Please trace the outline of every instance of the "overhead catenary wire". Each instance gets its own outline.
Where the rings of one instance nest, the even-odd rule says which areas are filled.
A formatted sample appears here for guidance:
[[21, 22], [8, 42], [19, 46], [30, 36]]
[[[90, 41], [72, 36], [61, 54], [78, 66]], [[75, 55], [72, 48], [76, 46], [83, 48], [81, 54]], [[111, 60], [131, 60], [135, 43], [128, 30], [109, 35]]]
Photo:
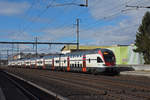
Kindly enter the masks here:
[[[47, 22], [47, 24], [40, 28], [39, 27], [39, 31], [42, 30], [46, 29], [48, 26], [49, 25], [51, 24], [52, 25], [57, 19], [58, 21], [58, 18], [61, 18], [57, 16], [59, 16], [60, 14], [60, 13], [56, 13], [58, 14], [54, 14], [56, 15], [52, 17], [50, 21]], [[62, 8], [62, 10], [61, 8], [59, 12], [61, 12], [61, 17], [63, 17], [62, 16], [68, 8], [70, 6], [66, 6]], [[56, 28], [63, 27], [63, 25], [59, 25], [61, 26], [57, 26]], [[76, 0], [72, 0], [74, 1]], [[69, 12], [68, 11], [68, 13], [69, 13]], [[53, 23], [52, 23], [52, 22], [53, 22]]]
[[146, 8], [144, 9], [150, 8], [150, 6], [144, 6], [145, 4], [149, 4], [150, 2], [149, 0], [143, 0], [145, 1], [141, 0], [138, 0], [140, 1], [136, 1], [138, 2], [134, 4], [126, 4], [126, 8], [128, 8], [121, 11], [126, 12], [134, 10], [137, 10], [141, 8]]
[[[65, 5], [70, 5], [68, 4], [73, 5], [79, 5], [76, 3], [69, 3]], [[44, 10], [43, 12], [38, 15], [37, 17], [38, 19], [41, 15], [41, 14], [45, 12]], [[29, 26], [34, 23], [35, 19], [36, 20], [35, 18]], [[51, 7], [49, 3], [49, 6], [45, 7], [47, 8]], [[23, 33], [26, 29], [26, 28], [22, 31]], [[72, 1], [74, 2], [75, 0]], [[28, 26], [27, 28], [29, 28]], [[54, 1], [55, 0], [53, 0], [53, 1]], [[46, 10], [46, 9], [45, 8], [45, 10]], [[65, 10], [64, 9], [64, 11], [65, 11]], [[54, 21], [54, 20], [53, 19], [53, 21]]]
[[[120, 11], [116, 13], [109, 16], [104, 17], [99, 20], [101, 20], [105, 19], [105, 20], [118, 14], [122, 12]], [[64, 26], [66, 27], [72, 25], [70, 24], [66, 25]], [[78, 17], [78, 15], [81, 16], [81, 14], [79, 14], [83, 12], [81, 12], [77, 15]], [[61, 29], [63, 26], [60, 26]], [[72, 29], [71, 34], [73, 31]], [[126, 4], [121, 4], [124, 5]], [[128, 0], [128, 2], [129, 2], [129, 1]], [[127, 2], [126, 1], [126, 3], [127, 3]], [[114, 6], [114, 8], [115, 8], [115, 7]], [[98, 22], [98, 21], [97, 20], [97, 22]], [[88, 28], [89, 28], [89, 27], [88, 26]]]
[[70, 5], [82, 6], [86, 6], [88, 5], [74, 3], [73, 2], [71, 3], [58, 4], [52, 5], [53, 2], [57, 0], [52, 0], [51, 3], [49, 3], [46, 7], [37, 17], [38, 18], [33, 19], [29, 25], [23, 29], [22, 33], [27, 29], [29, 29], [33, 23], [37, 20], [39, 20], [37, 19], [41, 17], [40, 16], [44, 14], [47, 10], [48, 8], [53, 7], [61, 6]]
[[[54, 7], [58, 5], [59, 6], [61, 6], [64, 8], [60, 10], [63, 10], [61, 11], [61, 16], [64, 16], [62, 14], [65, 14], [65, 11], [70, 7], [65, 5], [73, 5], [80, 6], [82, 4], [75, 3], [75, 0], [72, 1], [72, 2], [62, 4], [52, 5], [48, 6], [50, 7]], [[65, 22], [60, 25], [55, 27], [55, 28], [59, 29], [57, 28], [61, 28], [72, 25], [70, 24], [65, 25], [66, 23]], [[39, 29], [41, 30], [46, 29], [46, 26], [47, 28], [49, 24], [52, 24], [51, 21], [48, 23], [43, 27]], [[52, 20], [53, 22], [56, 21], [56, 17], [60, 15], [57, 15], [53, 17]], [[71, 12], [66, 12], [68, 13], [72, 12], [70, 11]], [[64, 5], [65, 7], [63, 7]], [[82, 9], [83, 9], [83, 8], [82, 7]], [[59, 12], [59, 14], [60, 14], [60, 13]], [[73, 17], [74, 17], [74, 16], [73, 15]]]
[[[55, 29], [62, 29], [62, 31], [66, 30], [64, 29], [73, 25], [73, 23], [65, 25], [67, 24], [65, 23], [64, 23], [60, 25], [55, 27]], [[39, 29], [39, 30], [43, 31], [42, 30], [46, 29], [46, 26], [47, 28], [50, 23], [47, 24], [47, 25]], [[61, 16], [63, 12], [63, 15], [65, 13], [65, 9], [70, 8], [68, 7], [70, 6], [65, 6], [65, 8], [63, 6], [64, 9], [62, 13], [61, 11]], [[74, 4], [75, 0], [74, 0], [69, 4]], [[70, 32], [71, 34], [73, 31], [73, 29], [69, 30]], [[51, 20], [54, 21], [55, 21], [56, 18], [54, 16], [55, 19]], [[77, 4], [76, 2], [75, 4]], [[69, 13], [68, 11], [67, 13]], [[74, 16], [73, 15], [73, 17], [74, 17]], [[51, 24], [52, 26], [52, 23]]]
[[[85, 30], [90, 28], [91, 27], [104, 22], [105, 21], [110, 20], [108, 19], [116, 16], [119, 16], [121, 14], [125, 14], [125, 12], [124, 11], [120, 9], [120, 7], [118, 8], [121, 10], [109, 16], [106, 16], [102, 18], [100, 18], [96, 21], [90, 24], [86, 25], [86, 28], [83, 28], [85, 29], [80, 32], [84, 32]], [[125, 7], [122, 8], [125, 8], [126, 4], [132, 1], [130, 1], [130, 0], [126, 2], [120, 5]], [[95, 26], [95, 28], [96, 28], [96, 27]]]
[[[114, 17], [114, 16], [117, 16], [117, 14], [115, 15], [115, 13], [111, 13], [109, 18], [109, 16], [104, 16], [104, 17], [102, 17], [102, 19], [100, 19], [97, 23], [94, 23], [94, 25], [93, 25], [94, 26], [94, 25], [97, 25], [98, 23], [101, 23], [101, 20], [105, 19], [104, 20], [108, 20], [110, 18]], [[66, 23], [62, 24], [62, 26], [59, 26], [59, 28], [63, 28], [63, 27], [68, 26], [71, 24], [67, 25]], [[81, 15], [80, 16], [82, 16], [84, 14], [81, 12]], [[89, 28], [93, 29], [89, 26]], [[65, 6], [65, 7], [68, 7], [68, 6]], [[114, 9], [117, 9], [117, 8], [114, 8]], [[64, 16], [64, 15], [61, 15], [61, 16]], [[87, 28], [88, 28], [88, 25], [87, 25]], [[57, 18], [55, 18], [57, 20]], [[60, 17], [58, 16], [58, 17]], [[139, 0], [138, 1], [139, 1]], [[64, 10], [64, 9], [63, 10]], [[64, 11], [65, 12], [65, 11]], [[84, 12], [84, 11], [83, 11]], [[85, 12], [86, 13], [86, 12]], [[64, 29], [65, 29], [65, 28]], [[72, 31], [73, 31], [73, 30]]]
[[108, 19], [116, 16], [122, 13], [122, 9], [126, 7], [124, 6], [131, 1], [130, 0], [126, 2], [125, 2], [122, 4], [121, 4], [109, 9], [107, 9], [107, 11], [112, 10], [116, 9], [115, 10], [115, 11], [118, 10], [120, 11], [113, 13], [115, 14], [111, 14], [107, 16], [104, 16], [100, 18], [97, 18], [99, 19], [94, 22], [87, 25], [86, 24], [86, 28], [87, 30], [90, 26], [94, 26], [94, 24], [96, 24], [100, 22], [100, 24], [102, 20], [108, 20]]
[[[26, 14], [22, 17], [25, 18], [26, 18], [30, 16], [30, 13], [29, 13], [34, 7], [39, 0], [36, 0], [36, 2], [34, 1], [32, 1], [30, 6], [26, 12]], [[21, 26], [19, 28], [19, 32], [22, 32], [22, 28], [21, 30], [22, 26], [26, 23], [25, 22], [21, 22], [19, 26]], [[23, 29], [24, 31], [24, 28]]]
[[[21, 33], [25, 32], [26, 30], [30, 28], [32, 24], [38, 20], [49, 8], [50, 7], [45, 7], [43, 11], [38, 14], [37, 17], [32, 20], [30, 24], [23, 29]], [[53, 0], [49, 3], [52, 3], [56, 0]]]

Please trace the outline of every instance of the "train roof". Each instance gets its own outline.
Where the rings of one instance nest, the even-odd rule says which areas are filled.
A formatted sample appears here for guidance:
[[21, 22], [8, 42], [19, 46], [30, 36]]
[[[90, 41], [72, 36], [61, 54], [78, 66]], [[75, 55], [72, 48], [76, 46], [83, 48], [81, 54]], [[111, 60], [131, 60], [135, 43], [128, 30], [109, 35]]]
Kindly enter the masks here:
[[112, 51], [108, 49], [96, 48], [98, 49], [88, 50], [80, 51], [76, 51], [71, 53], [65, 54], [68, 55], [77, 55], [75, 54], [79, 55], [90, 54], [94, 53], [98, 53], [99, 50], [103, 52], [107, 51], [108, 52], [112, 52]]
[[[56, 54], [42, 57], [42, 58], [32, 58], [28, 59], [28, 58], [18, 60], [17, 61], [31, 60], [41, 59], [45, 58], [43, 59], [47, 59], [55, 57], [60, 57], [60, 55], [63, 57], [63, 56], [68, 55], [66, 56], [78, 55], [91, 54], [96, 53], [94, 54], [98, 53], [99, 50], [102, 52], [108, 51], [106, 52], [112, 52], [112, 51], [108, 49], [98, 48], [97, 49], [89, 50], [79, 51], [75, 51], [71, 53], [64, 54]], [[12, 61], [16, 61], [16, 60], [12, 60]]]
[[63, 56], [65, 54], [59, 54], [61, 53], [57, 54], [54, 54], [47, 56], [42, 57], [46, 59], [47, 58], [59, 57], [60, 55]]

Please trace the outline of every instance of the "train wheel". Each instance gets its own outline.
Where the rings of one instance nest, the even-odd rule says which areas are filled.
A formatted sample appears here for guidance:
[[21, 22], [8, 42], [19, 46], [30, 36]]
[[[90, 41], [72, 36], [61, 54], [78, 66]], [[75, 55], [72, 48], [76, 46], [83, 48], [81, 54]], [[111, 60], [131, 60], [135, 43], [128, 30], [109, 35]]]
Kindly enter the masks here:
[[98, 74], [96, 70], [97, 69], [93, 69], [92, 71], [91, 69], [91, 73], [94, 75], [97, 75]]

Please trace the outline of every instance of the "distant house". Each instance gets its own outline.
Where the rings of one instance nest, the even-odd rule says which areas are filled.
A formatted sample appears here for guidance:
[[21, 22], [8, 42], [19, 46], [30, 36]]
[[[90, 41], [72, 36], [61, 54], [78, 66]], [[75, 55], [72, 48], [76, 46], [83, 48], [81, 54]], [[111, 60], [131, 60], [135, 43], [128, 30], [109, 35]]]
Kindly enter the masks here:
[[[113, 51], [116, 57], [116, 63], [119, 64], [133, 64], [131, 65], [136, 64], [143, 64], [144, 62], [142, 54], [136, 53], [132, 50], [136, 48], [136, 46], [134, 45], [114, 45], [112, 46], [79, 46], [79, 50], [81, 51], [85, 50], [89, 50], [99, 48], [105, 48], [109, 49]], [[65, 45], [61, 50], [61, 52], [65, 54], [66, 53], [73, 52], [77, 50], [77, 46], [75, 45]]]
[[6, 60], [0, 60], [0, 66], [7, 65], [8, 63], [8, 61]]

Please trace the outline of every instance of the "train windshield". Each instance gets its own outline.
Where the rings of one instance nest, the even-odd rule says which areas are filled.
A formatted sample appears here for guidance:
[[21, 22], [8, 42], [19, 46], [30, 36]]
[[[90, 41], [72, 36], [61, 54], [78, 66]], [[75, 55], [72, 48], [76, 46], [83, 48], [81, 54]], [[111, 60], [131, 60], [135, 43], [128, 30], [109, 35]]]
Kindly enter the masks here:
[[99, 57], [97, 57], [97, 63], [102, 63], [103, 62], [101, 58]]
[[115, 57], [113, 53], [111, 52], [104, 52], [103, 55], [106, 63], [107, 62], [115, 62]]

